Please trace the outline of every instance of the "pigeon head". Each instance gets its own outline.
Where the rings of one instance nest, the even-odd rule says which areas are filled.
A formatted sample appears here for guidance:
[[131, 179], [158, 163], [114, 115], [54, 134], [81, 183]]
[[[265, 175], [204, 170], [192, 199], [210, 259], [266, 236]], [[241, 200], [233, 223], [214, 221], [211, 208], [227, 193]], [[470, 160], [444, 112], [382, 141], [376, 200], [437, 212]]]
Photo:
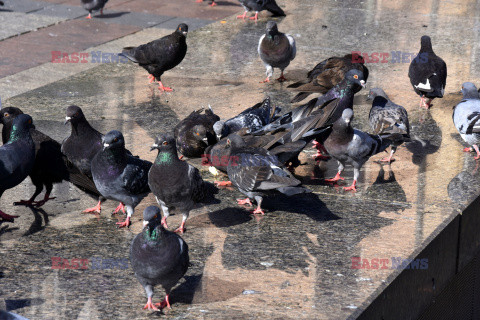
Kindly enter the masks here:
[[236, 134], [232, 134], [228, 136], [226, 143], [225, 148], [230, 148], [235, 149], [233, 148], [238, 148], [242, 147], [246, 145], [244, 139], [243, 141], [242, 137]]
[[363, 72], [359, 70], [353, 69], [351, 70], [350, 70], [345, 74], [345, 78], [348, 81], [352, 82], [362, 87], [365, 87], [365, 82]]
[[353, 117], [353, 110], [349, 108], [346, 108], [342, 113], [342, 118], [344, 122], [348, 125], [351, 121]]
[[462, 84], [461, 94], [462, 92], [463, 96], [463, 99], [480, 99], [479, 94], [476, 87], [473, 83], [469, 82], [466, 82]]
[[147, 231], [147, 236], [152, 240], [156, 240], [158, 236], [157, 232], [154, 230], [159, 226], [163, 229], [161, 221], [162, 219], [161, 209], [156, 206], [149, 206], [144, 210], [143, 215], [143, 226]]
[[187, 35], [188, 31], [188, 25], [184, 24], [186, 23], [182, 23], [177, 26], [176, 32], [183, 34], [185, 36]]
[[156, 138], [154, 143], [151, 148], [150, 151], [152, 151], [156, 149], [160, 152], [170, 152], [175, 151], [176, 154], [176, 143], [175, 139], [171, 134], [167, 133], [162, 133], [164, 134], [161, 134]]
[[431, 41], [431, 39], [429, 36], [425, 35], [421, 37], [421, 47], [420, 52], [433, 52]]
[[266, 27], [266, 34], [272, 37], [277, 34], [278, 34], [278, 30], [276, 22], [272, 21], [268, 21]]
[[13, 121], [18, 115], [23, 114], [23, 113], [19, 108], [13, 107], [5, 107], [7, 108], [0, 109], [0, 123], [3, 123], [1, 124], [6, 125], [12, 123]]
[[192, 128], [193, 136], [196, 140], [201, 141], [208, 145], [208, 141], [207, 132], [206, 128], [202, 125], [197, 125]]
[[223, 134], [225, 126], [225, 121], [221, 120], [214, 123], [216, 124], [213, 125], [213, 129], [216, 135], [218, 141], [219, 140], [223, 137]]
[[124, 148], [125, 146], [124, 138], [121, 132], [116, 130], [113, 130], [109, 132], [102, 138], [103, 150], [109, 149]]
[[12, 142], [20, 138], [25, 136], [30, 133], [30, 129], [35, 128], [33, 124], [33, 120], [30, 115], [26, 114], [19, 114], [13, 121], [9, 141]]
[[74, 105], [70, 105], [72, 106], [67, 107], [66, 112], [65, 124], [69, 123], [67, 122], [76, 123], [85, 119], [82, 109], [79, 107]]
[[372, 100], [376, 97], [378, 96], [382, 97], [386, 99], [388, 99], [388, 97], [382, 88], [372, 88], [371, 90], [370, 88], [367, 98], [367, 100]]

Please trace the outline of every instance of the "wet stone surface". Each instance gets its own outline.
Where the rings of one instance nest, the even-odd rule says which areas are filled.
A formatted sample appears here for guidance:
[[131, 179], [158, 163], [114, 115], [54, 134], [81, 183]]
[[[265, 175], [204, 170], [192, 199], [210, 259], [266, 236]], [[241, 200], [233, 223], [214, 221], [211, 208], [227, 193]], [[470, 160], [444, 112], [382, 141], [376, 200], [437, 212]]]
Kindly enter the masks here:
[[[280, 1], [288, 16], [277, 20], [280, 30], [291, 33], [297, 40], [297, 56], [284, 75], [290, 80], [300, 79], [318, 62], [328, 57], [358, 50], [365, 52], [418, 51], [420, 35], [431, 34], [434, 50], [447, 62], [449, 73], [445, 97], [434, 101], [431, 110], [419, 109], [419, 97], [413, 92], [408, 79], [408, 63], [371, 63], [368, 87], [382, 86], [391, 99], [408, 110], [414, 142], [399, 148], [391, 166], [377, 163], [385, 154], [376, 155], [362, 168], [357, 193], [345, 192], [342, 187], [352, 183], [353, 170], [348, 166], [344, 173], [346, 180], [335, 186], [325, 184], [323, 178], [334, 176], [337, 170], [335, 161], [316, 163], [310, 158], [315, 152], [308, 146], [301, 155], [302, 164], [295, 173], [315, 193], [287, 198], [275, 197], [264, 200], [265, 216], [252, 216], [247, 207], [237, 206], [235, 199], [243, 196], [238, 191], [224, 187], [217, 196], [218, 202], [191, 211], [184, 238], [189, 245], [192, 266], [172, 294], [172, 309], [157, 313], [141, 310], [146, 301], [144, 291], [129, 268], [124, 268], [131, 240], [141, 229], [141, 214], [144, 208], [156, 202], [151, 194], [137, 207], [129, 230], [116, 230], [115, 223], [125, 217], [109, 215], [117, 204], [108, 200], [100, 216], [80, 214], [96, 202], [67, 183], [55, 185], [53, 194], [56, 198], [40, 209], [14, 207], [11, 203], [34, 193], [29, 179], [2, 195], [0, 206], [6, 213], [19, 215], [14, 224], [0, 224], [0, 303], [4, 301], [7, 309], [32, 319], [149, 319], [162, 317], [196, 319], [343, 319], [357, 316], [400, 271], [392, 268], [391, 257], [408, 258], [426, 245], [426, 239], [434, 235], [478, 195], [480, 176], [473, 155], [462, 152], [464, 146], [451, 120], [452, 108], [461, 98], [458, 92], [463, 81], [478, 81], [479, 68], [475, 47], [479, 37], [470, 27], [479, 17], [456, 2], [405, 12], [411, 1], [400, 1], [397, 6], [364, 2], [329, 1], [319, 7], [316, 1]], [[105, 133], [113, 129], [121, 130], [132, 153], [151, 161], [156, 155], [148, 151], [156, 134], [171, 129], [193, 110], [210, 105], [223, 118], [228, 118], [269, 96], [286, 111], [294, 107], [287, 102], [296, 94], [285, 88], [291, 82], [262, 84], [265, 70], [256, 53], [256, 47], [267, 20], [263, 14], [258, 23], [238, 21], [232, 17], [188, 34], [189, 50], [185, 59], [176, 69], [166, 72], [161, 80], [176, 91], [161, 95], [154, 85], [148, 85], [146, 71], [132, 64], [105, 64], [67, 79], [3, 101], [3, 106], [16, 106], [32, 116], [38, 129], [60, 141], [70, 133], [63, 124], [64, 110], [70, 104], [80, 105], [93, 126]], [[355, 127], [369, 132], [367, 90], [362, 90], [355, 99]], [[352, 257], [390, 259], [386, 269], [352, 269]], [[87, 269], [52, 269], [52, 257], [68, 259], [91, 259]], [[198, 159], [191, 159], [206, 180], [227, 179], [212, 176]], [[177, 228], [182, 218], [178, 214], [169, 218], [169, 226]], [[157, 287], [153, 302], [163, 299], [163, 289]], [[94, 268], [93, 259], [102, 261], [102, 268]]]

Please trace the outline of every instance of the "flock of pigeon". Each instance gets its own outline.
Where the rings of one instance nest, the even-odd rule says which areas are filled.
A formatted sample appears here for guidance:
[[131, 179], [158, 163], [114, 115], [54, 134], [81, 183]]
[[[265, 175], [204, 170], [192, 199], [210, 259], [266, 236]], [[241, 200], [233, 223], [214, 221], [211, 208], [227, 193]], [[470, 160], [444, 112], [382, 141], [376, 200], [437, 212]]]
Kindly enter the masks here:
[[[352, 165], [354, 169], [353, 184], [343, 189], [355, 191], [360, 169], [370, 157], [391, 147], [391, 153], [381, 161], [390, 162], [397, 147], [410, 140], [408, 115], [406, 109], [392, 102], [381, 88], [370, 89], [368, 98], [373, 100], [369, 118], [372, 134], [352, 128], [353, 96], [364, 87], [369, 74], [362, 58], [348, 54], [342, 57], [331, 57], [321, 62], [310, 71], [305, 79], [287, 86], [298, 93], [291, 103], [301, 102], [312, 93], [323, 94], [283, 114], [280, 107], [274, 105], [269, 97], [230, 119], [221, 120], [211, 108], [194, 111], [174, 128], [173, 132], [158, 135], [150, 149], [158, 152], [154, 163], [139, 158], [126, 149], [123, 134], [116, 130], [103, 134], [90, 125], [80, 107], [71, 105], [66, 110], [66, 121], [71, 127], [71, 134], [61, 144], [35, 129], [32, 118], [14, 106], [0, 109], [3, 144], [0, 148], [0, 195], [19, 184], [29, 175], [36, 188], [31, 198], [14, 204], [41, 206], [51, 199], [50, 195], [54, 183], [68, 181], [98, 201], [98, 205], [83, 212], [101, 213], [101, 204], [107, 199], [118, 201], [119, 205], [113, 213], [126, 212], [126, 221], [118, 223], [118, 227], [129, 227], [135, 207], [152, 191], [160, 207], [150, 206], [143, 213], [144, 229], [132, 242], [130, 254], [132, 268], [147, 294], [148, 301], [144, 309], [170, 308], [169, 297], [171, 289], [186, 272], [189, 264], [188, 246], [180, 236], [168, 230], [167, 219], [172, 209], [183, 214], [182, 224], [174, 231], [183, 234], [189, 213], [196, 204], [207, 202], [218, 192], [218, 186], [232, 185], [246, 195], [246, 199], [239, 199], [238, 203], [252, 206], [252, 198], [257, 203], [253, 214], [264, 214], [261, 204], [264, 196], [279, 194], [289, 196], [309, 192], [293, 174], [300, 162], [297, 156], [312, 141], [319, 152], [313, 157], [318, 161], [333, 157], [338, 163], [338, 171], [335, 177], [324, 181], [334, 183], [342, 179], [341, 174], [346, 165]], [[186, 55], [188, 26], [182, 22], [172, 34], [141, 46], [124, 48], [122, 54], [148, 71], [150, 82], [158, 81], [161, 92], [173, 90], [160, 82], [163, 73], [179, 64]], [[421, 98], [421, 105], [429, 109], [432, 98], [443, 98], [447, 75], [446, 63], [433, 52], [430, 37], [422, 36], [419, 55], [426, 59], [413, 59], [408, 74], [414, 90]], [[275, 68], [282, 70], [278, 81], [286, 81], [283, 71], [295, 57], [296, 50], [294, 37], [280, 32], [275, 22], [268, 21], [264, 35], [259, 39], [258, 52], [266, 67], [267, 78], [262, 82], [269, 82]], [[461, 136], [476, 152], [475, 160], [480, 158], [480, 96], [474, 84], [465, 82], [462, 88], [463, 100], [454, 108], [453, 121]], [[198, 169], [188, 163], [183, 157], [202, 158], [203, 163], [211, 166], [210, 171], [216, 175], [220, 170], [228, 175], [229, 181], [215, 181], [216, 186], [203, 180]], [[240, 0], [247, 11], [257, 11], [268, 10], [277, 15], [286, 15], [272, 0]], [[152, 303], [153, 287], [159, 284], [166, 290], [165, 300], [156, 304]], [[103, 9], [106, 0], [81, 0], [89, 12]], [[16, 217], [0, 211], [0, 219], [12, 223]], [[43, 200], [35, 201], [45, 186], [46, 192]]]

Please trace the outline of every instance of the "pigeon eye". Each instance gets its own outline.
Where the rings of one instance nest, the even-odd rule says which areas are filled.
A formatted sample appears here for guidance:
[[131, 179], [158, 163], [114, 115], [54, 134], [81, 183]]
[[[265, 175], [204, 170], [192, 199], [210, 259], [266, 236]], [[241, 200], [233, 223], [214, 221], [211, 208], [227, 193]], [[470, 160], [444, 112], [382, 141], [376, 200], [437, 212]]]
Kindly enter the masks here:
[[169, 142], [165, 141], [161, 144], [166, 145], [168, 145], [168, 143]]
[[30, 118], [28, 121], [28, 124], [32, 124], [32, 120]]
[[119, 141], [118, 140], [118, 138], [116, 138], [112, 141], [115, 142]]
[[155, 219], [157, 218], [157, 215], [156, 215], [152, 218]]
[[75, 117], [79, 115], [79, 113], [77, 111], [74, 115]]
[[199, 133], [197, 131], [196, 135], [199, 136]]
[[9, 113], [4, 113], [4, 117], [9, 117], [10, 116]]
[[354, 75], [354, 78], [357, 79], [358, 79], [358, 75]]

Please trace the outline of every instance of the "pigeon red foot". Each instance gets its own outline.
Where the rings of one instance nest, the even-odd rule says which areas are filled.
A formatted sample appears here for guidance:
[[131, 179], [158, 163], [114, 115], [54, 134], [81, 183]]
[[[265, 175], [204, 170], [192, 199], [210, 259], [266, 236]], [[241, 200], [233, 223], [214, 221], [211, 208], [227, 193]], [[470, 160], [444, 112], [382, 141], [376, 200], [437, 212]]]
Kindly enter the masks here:
[[101, 212], [101, 201], [99, 201], [95, 207], [89, 208], [83, 211], [82, 213], [90, 213], [94, 214], [96, 213], [100, 214]]
[[90, 12], [89, 15], [85, 18], [88, 19], [92, 19], [91, 14]]
[[161, 225], [166, 229], [168, 229], [168, 227], [166, 217], [162, 217], [161, 221]]
[[185, 225], [185, 221], [182, 221], [182, 222], [179, 228], [178, 228], [173, 232], [183, 234], [186, 230]]
[[155, 303], [155, 306], [157, 306], [161, 308], [162, 309], [166, 307], [169, 309], [171, 309], [171, 307], [169, 301], [169, 295], [166, 295], [166, 296], [163, 301], [159, 303]]
[[214, 184], [217, 186], [227, 186], [227, 187], [232, 185], [232, 182], [230, 181], [214, 181]]
[[33, 202], [36, 207], [40, 207], [44, 205], [44, 204], [50, 200], [56, 199], [56, 197], [50, 197], [49, 194], [46, 193], [43, 200]]
[[315, 148], [317, 149], [317, 153], [311, 157], [315, 159], [315, 161], [320, 161], [324, 160], [325, 161], [330, 159], [331, 157], [326, 153], [328, 153], [325, 148], [322, 144], [314, 140], [313, 142], [312, 142], [314, 146], [311, 148]]
[[239, 19], [245, 19], [247, 14], [247, 11], [245, 11], [243, 15], [240, 15], [235, 18]]
[[150, 84], [152, 83], [155, 82], [155, 77], [151, 74], [148, 75], [149, 83]]
[[276, 81], [283, 82], [287, 80], [284, 76], [283, 72], [282, 72], [280, 77], [276, 79], [278, 80]]
[[251, 213], [256, 214], [260, 214], [264, 215], [265, 214], [263, 210], [261, 209], [260, 205]]
[[14, 218], [18, 218], [19, 216], [10, 215], [5, 213], [0, 210], [0, 218], [2, 218], [2, 220], [9, 222], [14, 222]]
[[119, 229], [120, 228], [126, 227], [128, 228], [131, 224], [130, 219], [131, 218], [127, 216], [127, 217], [124, 222], [118, 222], [116, 223]]
[[116, 209], [112, 212], [112, 215], [116, 214], [121, 210], [124, 214], [125, 212], [125, 208], [124, 204], [120, 202]]
[[153, 298], [149, 297], [147, 302], [145, 306], [142, 308], [145, 310], [150, 310], [159, 311], [159, 309], [152, 303], [152, 299]]
[[165, 87], [162, 83], [163, 82], [159, 81], [159, 85], [158, 89], [163, 92], [172, 92], [173, 90], [173, 89], [169, 87]]
[[241, 205], [245, 205], [245, 204], [250, 206], [254, 206], [253, 205], [250, 199], [248, 198], [244, 198], [246, 199], [237, 199], [237, 204]]
[[256, 14], [252, 17], [248, 18], [251, 20], [253, 20], [257, 21], [258, 19], [258, 12], [256, 12]]
[[329, 179], [326, 179], [323, 181], [332, 183], [336, 182], [340, 180], [344, 180], [344, 178], [339, 175], [342, 173], [338, 172], [337, 172], [336, 176], [333, 178]]
[[347, 187], [344, 187], [344, 190], [347, 191], [352, 191], [357, 192], [356, 187], [356, 180], [354, 180], [351, 186]]

